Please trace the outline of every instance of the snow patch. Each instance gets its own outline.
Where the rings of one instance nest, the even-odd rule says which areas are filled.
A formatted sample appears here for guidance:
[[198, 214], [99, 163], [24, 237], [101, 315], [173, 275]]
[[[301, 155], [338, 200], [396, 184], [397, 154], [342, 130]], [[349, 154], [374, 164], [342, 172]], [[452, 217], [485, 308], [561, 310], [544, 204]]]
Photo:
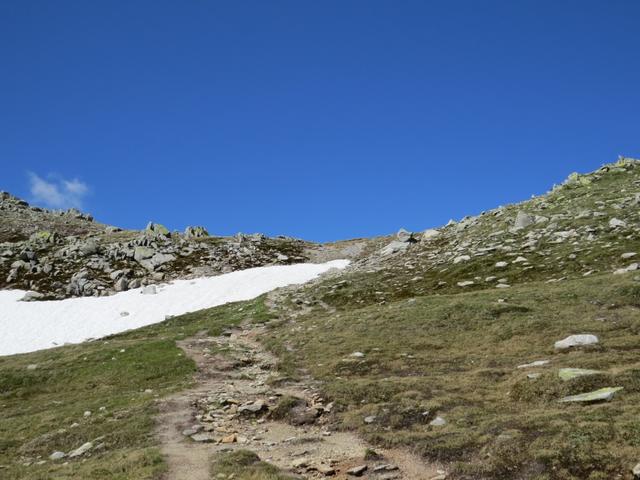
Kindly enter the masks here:
[[0, 291], [0, 355], [8, 355], [50, 348], [68, 343], [77, 343], [118, 333], [163, 321], [167, 315], [175, 316], [232, 302], [252, 299], [274, 289], [288, 285], [304, 283], [333, 268], [342, 269], [349, 264], [349, 260], [336, 260], [322, 264], [302, 264], [253, 268], [216, 276], [187, 280], [179, 280], [156, 286], [157, 293], [142, 295], [142, 289], [136, 289], [105, 297], [84, 297], [53, 301], [27, 302], [18, 301], [27, 293], [21, 290], [10, 290]]

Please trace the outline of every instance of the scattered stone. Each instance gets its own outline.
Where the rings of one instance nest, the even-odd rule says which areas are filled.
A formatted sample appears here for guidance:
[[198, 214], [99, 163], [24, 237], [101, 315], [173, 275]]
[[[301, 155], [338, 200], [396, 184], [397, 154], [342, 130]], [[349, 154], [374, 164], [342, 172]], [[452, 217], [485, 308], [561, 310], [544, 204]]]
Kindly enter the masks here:
[[200, 226], [188, 226], [185, 230], [184, 234], [186, 238], [202, 238], [210, 236], [208, 232], [204, 227]]
[[372, 416], [368, 416], [364, 417], [364, 423], [369, 424], [371, 424], [375, 422], [377, 417], [374, 415], [370, 415]]
[[460, 287], [464, 287], [469, 286], [474, 284], [474, 281], [462, 281], [457, 283], [457, 285]]
[[361, 352], [357, 351], [350, 354], [350, 357], [357, 358], [361, 358], [365, 357], [365, 354]]
[[221, 438], [220, 443], [227, 444], [236, 443], [237, 441], [237, 436], [235, 433], [228, 435]]
[[41, 293], [33, 291], [29, 291], [25, 293], [25, 294], [20, 300], [20, 301], [25, 302], [37, 301], [42, 299], [46, 296], [45, 295]]
[[68, 455], [69, 458], [75, 458], [83, 455], [89, 451], [93, 448], [93, 443], [91, 442], [87, 442], [78, 448], [70, 452]]
[[146, 295], [153, 295], [157, 294], [157, 290], [155, 285], [147, 285], [142, 289], [141, 294]]
[[182, 431], [183, 436], [188, 436], [190, 437], [202, 431], [204, 427], [202, 426], [204, 425], [195, 425], [193, 426], [188, 428]]
[[259, 413], [267, 409], [268, 409], [266, 403], [262, 400], [256, 400], [255, 402], [245, 405], [238, 407], [238, 413], [249, 413], [254, 414]]
[[435, 229], [428, 229], [423, 232], [422, 236], [422, 240], [425, 241], [429, 241], [438, 237], [441, 235], [441, 232]]
[[49, 459], [55, 461], [60, 460], [66, 457], [67, 456], [66, 453], [59, 451], [54, 451], [49, 457]]
[[514, 228], [519, 229], [523, 229], [535, 223], [535, 216], [534, 216], [522, 211], [519, 211], [514, 222]]
[[391, 255], [397, 253], [407, 250], [409, 246], [409, 242], [393, 241], [384, 248], [380, 250], [380, 254], [383, 256]]
[[519, 369], [528, 368], [541, 367], [546, 365], [550, 363], [550, 360], [538, 360], [527, 364], [523, 364], [516, 367]]
[[559, 378], [565, 381], [584, 376], [592, 375], [602, 373], [602, 372], [595, 370], [584, 369], [576, 368], [563, 368], [558, 371]]
[[328, 465], [320, 464], [315, 467], [316, 470], [321, 474], [325, 476], [332, 476], [336, 474], [336, 472], [334, 468]]
[[304, 458], [299, 458], [294, 460], [291, 464], [292, 468], [298, 469], [307, 468], [309, 465], [309, 461], [307, 458], [303, 457]]
[[468, 261], [472, 258], [468, 255], [457, 256], [453, 261], [453, 263], [456, 264], [467, 261]]
[[397, 232], [396, 236], [397, 240], [401, 242], [411, 242], [415, 241], [415, 240], [412, 233], [408, 231], [403, 228], [402, 228]]
[[633, 263], [628, 266], [627, 267], [618, 269], [613, 272], [615, 274], [622, 274], [638, 270], [638, 269], [640, 265], [637, 263]]
[[612, 218], [609, 222], [609, 226], [612, 228], [622, 228], [627, 226], [626, 222], [617, 218]]
[[499, 268], [503, 268], [508, 266], [508, 262], [504, 261], [500, 261], [495, 264], [495, 267]]
[[632, 474], [633, 473], [635, 479], [640, 479], [640, 463], [636, 464], [632, 470]]
[[436, 418], [429, 422], [429, 425], [434, 426], [443, 426], [447, 423], [445, 419], [439, 416], [436, 417]]
[[202, 432], [204, 433], [197, 433], [189, 437], [195, 442], [200, 443], [210, 443], [217, 442], [217, 440], [212, 434], [207, 432]]
[[628, 259], [633, 257], [636, 256], [636, 252], [626, 252], [628, 253], [623, 253], [621, 256], [622, 259]]
[[356, 477], [362, 476], [367, 469], [368, 469], [368, 465], [361, 465], [352, 468], [346, 471], [347, 474], [353, 476], [358, 476]]
[[565, 397], [559, 400], [559, 402], [568, 403], [575, 402], [579, 402], [585, 403], [603, 401], [611, 401], [617, 392], [623, 389], [623, 387], [606, 387], [598, 390], [586, 393], [575, 395]]
[[32, 371], [37, 369], [38, 367], [38, 365], [36, 364], [30, 364], [27, 366], [27, 370]]
[[560, 341], [555, 342], [554, 347], [558, 350], [568, 349], [569, 348], [583, 346], [596, 344], [600, 341], [597, 336], [590, 334], [580, 334], [578, 335], [571, 335]]

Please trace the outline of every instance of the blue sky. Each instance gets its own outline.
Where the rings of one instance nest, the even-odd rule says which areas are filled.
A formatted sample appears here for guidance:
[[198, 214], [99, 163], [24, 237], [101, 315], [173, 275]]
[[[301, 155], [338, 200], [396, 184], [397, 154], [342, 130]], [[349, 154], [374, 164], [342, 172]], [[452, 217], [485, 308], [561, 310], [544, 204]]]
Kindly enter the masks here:
[[0, 1], [0, 188], [49, 206], [79, 205], [104, 222], [138, 229], [151, 219], [174, 229], [201, 223], [213, 233], [261, 232], [328, 240], [388, 233], [402, 227], [419, 230], [543, 192], [573, 171], [590, 171], [622, 154], [640, 157], [640, 1], [390, 1], [365, 0], [181, 1]]

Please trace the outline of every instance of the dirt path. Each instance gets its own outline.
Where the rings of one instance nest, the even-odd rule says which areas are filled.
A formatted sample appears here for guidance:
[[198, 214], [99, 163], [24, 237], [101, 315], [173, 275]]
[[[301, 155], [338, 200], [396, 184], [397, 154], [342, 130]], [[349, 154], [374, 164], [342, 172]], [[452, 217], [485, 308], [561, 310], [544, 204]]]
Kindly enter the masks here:
[[[224, 336], [210, 337], [203, 334], [183, 341], [178, 344], [197, 364], [196, 384], [194, 388], [177, 393], [161, 402], [156, 434], [160, 440], [162, 452], [169, 466], [164, 480], [206, 480], [214, 477], [209, 471], [210, 460], [214, 454], [231, 449], [245, 448], [254, 451], [263, 460], [307, 478], [346, 478], [348, 469], [363, 465], [368, 467], [362, 477], [377, 480], [405, 479], [410, 480], [443, 479], [442, 471], [405, 452], [376, 449], [383, 457], [374, 461], [362, 459], [367, 445], [355, 435], [347, 432], [335, 432], [330, 429], [331, 404], [326, 404], [310, 384], [291, 383], [281, 386], [274, 386], [268, 381], [274, 373], [275, 359], [262, 348], [256, 339], [263, 331], [261, 327], [248, 327], [227, 332]], [[271, 420], [273, 410], [283, 396], [292, 396], [302, 399], [286, 416], [286, 421]]]

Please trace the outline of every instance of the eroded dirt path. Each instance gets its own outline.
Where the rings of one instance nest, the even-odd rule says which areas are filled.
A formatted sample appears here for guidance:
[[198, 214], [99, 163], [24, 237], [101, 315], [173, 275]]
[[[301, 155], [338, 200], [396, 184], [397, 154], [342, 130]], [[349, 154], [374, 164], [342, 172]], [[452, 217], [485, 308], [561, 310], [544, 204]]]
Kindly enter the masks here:
[[[214, 477], [209, 470], [210, 460], [216, 453], [241, 448], [252, 450], [263, 460], [295, 473], [304, 478], [344, 478], [353, 476], [347, 473], [350, 468], [366, 465], [367, 469], [360, 477], [381, 480], [403, 479], [410, 480], [445, 479], [443, 472], [412, 455], [401, 451], [376, 449], [384, 458], [364, 461], [363, 455], [368, 446], [353, 433], [332, 431], [330, 427], [331, 408], [310, 384], [294, 383], [278, 386], [268, 380], [275, 374], [275, 358], [265, 351], [256, 340], [263, 331], [262, 327], [248, 326], [244, 328], [230, 331], [219, 337], [210, 337], [204, 333], [183, 341], [178, 344], [197, 365], [196, 386], [165, 399], [160, 404], [156, 434], [160, 440], [162, 452], [169, 466], [164, 480], [206, 480]], [[273, 409], [284, 396], [292, 396], [303, 400], [282, 420], [273, 420]]]

